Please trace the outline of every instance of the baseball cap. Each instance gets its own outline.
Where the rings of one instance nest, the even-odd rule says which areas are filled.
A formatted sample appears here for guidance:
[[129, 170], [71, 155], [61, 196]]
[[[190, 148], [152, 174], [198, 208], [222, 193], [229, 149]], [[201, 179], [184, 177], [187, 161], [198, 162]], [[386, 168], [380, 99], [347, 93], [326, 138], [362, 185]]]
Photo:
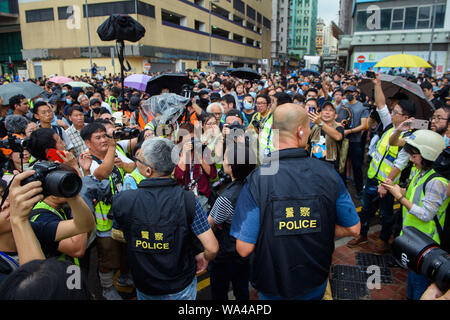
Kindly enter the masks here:
[[91, 100], [90, 101], [89, 105], [91, 106], [95, 104], [101, 104], [100, 100], [95, 98]]

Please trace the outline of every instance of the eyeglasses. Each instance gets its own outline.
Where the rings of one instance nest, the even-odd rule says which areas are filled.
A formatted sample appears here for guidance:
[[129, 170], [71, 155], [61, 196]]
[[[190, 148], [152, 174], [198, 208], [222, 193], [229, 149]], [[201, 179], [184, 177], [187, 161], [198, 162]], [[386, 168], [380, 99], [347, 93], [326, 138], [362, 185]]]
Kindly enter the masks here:
[[445, 118], [437, 116], [436, 117], [434, 116], [430, 118], [430, 121], [434, 121], [438, 122], [446, 120], [444, 121], [448, 121], [448, 118]]
[[152, 167], [150, 165], [141, 160], [137, 157], [133, 157], [133, 160], [136, 162], [138, 162], [143, 165], [148, 167]]
[[256, 105], [267, 105], [267, 102], [257, 102]]
[[391, 111], [392, 116], [393, 115], [397, 115], [395, 114], [399, 115], [403, 115], [402, 116], [405, 114], [400, 113], [394, 109]]
[[220, 112], [216, 113], [213, 113], [214, 116], [220, 116], [223, 114]]

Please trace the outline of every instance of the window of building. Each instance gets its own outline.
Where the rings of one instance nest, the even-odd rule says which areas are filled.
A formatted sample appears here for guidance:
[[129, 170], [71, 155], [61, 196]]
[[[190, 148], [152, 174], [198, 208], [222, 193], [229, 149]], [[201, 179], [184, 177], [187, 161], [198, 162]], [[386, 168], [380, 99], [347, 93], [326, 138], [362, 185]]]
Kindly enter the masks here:
[[407, 7], [405, 11], [405, 18], [404, 29], [416, 29], [417, 17], [418, 8], [416, 7]]
[[419, 7], [417, 25], [417, 29], [429, 28], [430, 27], [431, 13], [431, 7], [429, 6], [425, 7]]
[[263, 17], [263, 25], [268, 29], [272, 28], [271, 27], [271, 21], [265, 17]]
[[227, 19], [229, 19], [229, 12], [226, 10], [216, 5], [217, 4], [212, 3], [211, 6], [211, 11]]
[[250, 38], [248, 38], [247, 37], [246, 42], [248, 45], [252, 45], [253, 47], [254, 43], [254, 40]]
[[182, 16], [178, 14], [161, 9], [161, 17], [163, 22], [169, 23], [181, 26], [186, 26], [186, 17]]
[[243, 1], [239, 0], [234, 0], [233, 3], [233, 8], [238, 11], [242, 13], [243, 14], [245, 14], [245, 5]]
[[233, 40], [243, 43], [243, 41], [244, 37], [240, 35], [236, 34], [233, 34]]
[[152, 5], [138, 0], [137, 5], [138, 14], [146, 16], [151, 18], [155, 18], [155, 7]]
[[204, 7], [205, 1], [206, 0], [194, 0], [194, 2], [196, 5]]
[[229, 39], [229, 31], [227, 31], [223, 29], [219, 28], [215, 26], [213, 26], [212, 25], [211, 30], [212, 35], [213, 35], [224, 38]]
[[254, 10], [251, 6], [247, 5], [247, 8], [246, 13], [247, 17], [252, 18], [250, 19], [256, 20], [256, 13], [255, 8]]
[[58, 13], [58, 20], [66, 20], [70, 18], [73, 14], [73, 7], [71, 6], [66, 6], [62, 7], [58, 7], [57, 9]]
[[254, 24], [250, 22], [247, 20], [246, 25], [248, 29], [253, 30], [254, 30]]
[[402, 30], [403, 28], [404, 17], [405, 9], [403, 8], [399, 8], [397, 9], [393, 9], [392, 18], [391, 30]]
[[33, 22], [52, 21], [54, 20], [54, 12], [53, 8], [44, 8], [46, 9], [29, 10], [25, 11], [26, 18], [26, 22], [29, 23]]
[[205, 25], [206, 24], [202, 22], [197, 20], [194, 20], [195, 30], [196, 30], [204, 32], [206, 31]]
[[[117, 2], [112, 2], [92, 4], [88, 4], [88, 13], [89, 17], [108, 16], [114, 14], [134, 14], [136, 9], [135, 5], [135, 1], [115, 1]], [[83, 5], [83, 14], [86, 18], [86, 5]]]
[[233, 15], [233, 21], [239, 24], [239, 25], [243, 26], [243, 22], [244, 20], [240, 17], [236, 15]]

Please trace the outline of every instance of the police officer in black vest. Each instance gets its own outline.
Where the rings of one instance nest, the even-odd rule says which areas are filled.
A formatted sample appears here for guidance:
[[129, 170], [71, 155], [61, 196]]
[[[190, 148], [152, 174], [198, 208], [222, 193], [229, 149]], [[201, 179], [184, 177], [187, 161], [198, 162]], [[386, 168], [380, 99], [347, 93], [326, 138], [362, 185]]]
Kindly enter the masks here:
[[261, 166], [249, 175], [237, 202], [230, 232], [236, 239], [236, 250], [243, 258], [253, 253], [252, 260], [251, 283], [259, 292], [260, 299], [322, 299], [326, 289], [334, 248], [334, 238], [359, 234], [360, 226], [359, 219], [353, 203], [342, 181], [331, 165], [310, 157], [305, 149], [310, 131], [310, 125], [307, 111], [294, 104], [285, 104], [275, 108], [273, 128], [276, 134], [274, 144], [278, 151], [272, 154], [270, 162]]
[[[111, 210], [120, 230], [122, 230], [127, 244], [128, 260], [139, 300], [166, 299], [172, 299], [195, 300], [197, 291], [196, 272], [206, 269], [207, 261], [213, 260], [218, 251], [218, 243], [209, 225], [206, 214], [197, 199], [192, 192], [183, 190], [170, 176], [176, 165], [171, 158], [174, 145], [169, 139], [155, 137], [146, 140], [142, 145], [141, 152], [136, 160], [147, 169], [143, 175], [147, 178], [140, 182], [137, 190], [122, 191], [114, 196]], [[197, 237], [205, 249], [200, 254], [195, 244]]]

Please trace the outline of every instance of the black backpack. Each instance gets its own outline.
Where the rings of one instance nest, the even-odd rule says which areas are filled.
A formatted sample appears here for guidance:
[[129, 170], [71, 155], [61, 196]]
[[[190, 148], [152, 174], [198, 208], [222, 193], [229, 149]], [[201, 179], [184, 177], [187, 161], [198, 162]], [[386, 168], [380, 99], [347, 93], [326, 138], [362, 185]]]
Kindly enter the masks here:
[[123, 14], [116, 14], [112, 15], [98, 27], [97, 32], [99, 36], [102, 41], [109, 41], [114, 40], [123, 41], [127, 40], [128, 41], [135, 42], [141, 39], [145, 34], [145, 28], [141, 24], [131, 17], [127, 15]]

